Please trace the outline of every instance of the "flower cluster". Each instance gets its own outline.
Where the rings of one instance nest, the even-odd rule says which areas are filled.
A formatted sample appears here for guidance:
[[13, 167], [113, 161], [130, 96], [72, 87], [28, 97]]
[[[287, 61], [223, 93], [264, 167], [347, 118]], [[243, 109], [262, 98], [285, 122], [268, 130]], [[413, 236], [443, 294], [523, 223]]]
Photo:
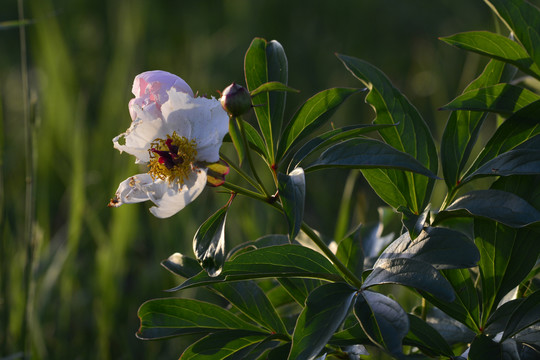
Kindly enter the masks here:
[[223, 138], [228, 131], [229, 117], [215, 98], [195, 97], [189, 85], [179, 77], [164, 71], [149, 71], [138, 75], [134, 81], [132, 91], [135, 96], [128, 104], [132, 122], [128, 130], [113, 139], [114, 147], [135, 156], [136, 163], [148, 165], [148, 172], [135, 175], [121, 182], [117, 191], [109, 206], [117, 207], [123, 204], [143, 202], [149, 200], [155, 204], [149, 211], [158, 218], [170, 217], [182, 209], [201, 193], [207, 182], [207, 164], [219, 161], [219, 152]]

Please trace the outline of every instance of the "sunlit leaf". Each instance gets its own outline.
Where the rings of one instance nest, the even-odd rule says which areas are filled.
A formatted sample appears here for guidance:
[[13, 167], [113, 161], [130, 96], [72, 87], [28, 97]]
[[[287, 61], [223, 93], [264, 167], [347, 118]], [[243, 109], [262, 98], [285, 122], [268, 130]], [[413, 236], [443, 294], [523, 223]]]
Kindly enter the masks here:
[[[266, 52], [267, 61], [268, 79], [270, 81], [276, 81], [286, 85], [288, 84], [288, 62], [284, 48], [277, 40], [272, 40], [267, 43]], [[270, 116], [272, 123], [273, 138], [275, 143], [278, 140], [282, 129], [287, 95], [287, 92], [279, 91], [281, 92], [269, 92]]]
[[194, 236], [193, 245], [194, 254], [203, 268], [207, 271], [210, 276], [216, 276], [220, 274], [225, 260], [225, 227], [228, 205], [221, 208], [201, 225]]
[[540, 69], [537, 63], [536, 65], [525, 49], [524, 49], [516, 42], [504, 36], [485, 31], [475, 31], [456, 34], [449, 37], [442, 38], [442, 40], [450, 44], [465, 50], [476, 52], [514, 65], [524, 72], [539, 79], [540, 77]]
[[306, 188], [304, 170], [301, 168], [296, 168], [287, 175], [278, 172], [278, 184], [279, 194], [287, 220], [289, 227], [289, 237], [292, 242], [300, 230], [303, 219]]
[[359, 91], [358, 89], [350, 88], [331, 88], [318, 93], [306, 101], [297, 111], [284, 130], [279, 142], [277, 157], [279, 160], [285, 155], [287, 151], [322, 125], [349, 96]]
[[361, 239], [360, 232], [360, 228], [344, 238], [339, 242], [338, 247], [336, 254], [337, 258], [352, 272], [357, 276], [361, 277], [363, 270], [364, 260], [364, 256]]
[[409, 331], [409, 318], [405, 312], [398, 303], [386, 296], [375, 292], [367, 291], [363, 291], [359, 293], [354, 306], [354, 312], [362, 328], [372, 341], [386, 349], [393, 354], [402, 354], [402, 341]]
[[227, 299], [233, 305], [254, 321], [274, 332], [284, 334], [288, 334], [283, 323], [277, 314], [275, 309], [263, 291], [255, 282], [249, 281], [240, 281], [238, 282], [223, 282], [214, 284], [211, 286]]
[[179, 253], [174, 253], [167, 259], [162, 261], [161, 265], [174, 274], [182, 277], [189, 278], [199, 273], [202, 269], [198, 261], [192, 258], [183, 255]]
[[313, 291], [308, 297], [304, 308], [297, 321], [293, 335], [291, 350], [289, 356], [290, 359], [312, 359], [321, 351], [348, 314], [356, 291], [348, 285], [343, 283], [329, 283], [321, 286]]
[[231, 118], [229, 122], [229, 134], [232, 142], [236, 151], [238, 157], [239, 165], [241, 165], [245, 159], [246, 151], [243, 140], [241, 132], [238, 125], [237, 121], [244, 121], [241, 119]]
[[141, 323], [137, 336], [142, 339], [153, 339], [169, 337], [188, 334], [202, 334], [219, 331], [235, 329], [246, 330], [258, 332], [262, 332], [261, 329], [253, 325], [242, 320], [228, 311], [216, 305], [209, 303], [196, 300], [175, 298], [165, 298], [163, 299], [154, 299], [143, 303], [139, 309], [138, 313]]
[[463, 110], [486, 111], [504, 114], [510, 114], [535, 101], [540, 100], [540, 96], [524, 88], [504, 83], [465, 92], [450, 103], [442, 107], [442, 110]]
[[375, 285], [392, 283], [411, 287], [426, 291], [441, 299], [448, 301], [452, 301], [455, 296], [451, 286], [445, 278], [432, 266], [428, 263], [411, 258], [394, 258], [381, 260], [365, 280], [362, 289], [365, 289]]
[[251, 96], [255, 96], [260, 93], [266, 92], [277, 91], [296, 92], [300, 92], [297, 90], [277, 81], [271, 81], [261, 85], [257, 88], [250, 92]]
[[[360, 59], [338, 54], [337, 56], [351, 73], [368, 87], [369, 91], [366, 101], [372, 105], [377, 115], [374, 124], [395, 124], [395, 126], [379, 131], [385, 142], [399, 151], [409, 154], [432, 173], [436, 174], [438, 170], [438, 157], [432, 135], [427, 125], [414, 107], [398, 89], [394, 87], [388, 78], [378, 69], [372, 65]], [[392, 169], [362, 170], [369, 183], [382, 199], [395, 208], [406, 205], [414, 213], [420, 213], [428, 204], [434, 183], [434, 178], [429, 178], [419, 174], [405, 173]]]
[[[461, 172], [465, 167], [477, 138], [482, 125], [487, 115], [488, 114], [476, 111], [453, 111], [449, 117], [443, 135], [441, 145], [441, 157], [444, 179], [450, 192], [460, 183]], [[465, 89], [464, 93], [469, 92], [485, 87], [491, 86], [500, 82], [509, 81], [514, 72], [510, 66], [495, 60], [491, 60], [486, 66], [481, 75], [476, 79]]]
[[410, 171], [432, 178], [437, 178], [437, 176], [408, 154], [397, 150], [390, 146], [380, 141], [366, 138], [355, 138], [337, 144], [331, 147], [321, 154], [319, 158], [306, 167], [306, 171], [312, 171], [325, 168], [335, 168], [333, 167], [366, 169], [375, 168], [389, 168]]
[[303, 246], [295, 245], [283, 245], [262, 248], [240, 254], [229, 261], [225, 262], [222, 273], [216, 277], [212, 277], [203, 272], [187, 280], [182, 284], [170, 290], [173, 291], [196, 286], [200, 286], [222, 281], [234, 281], [250, 279], [274, 277], [297, 277], [318, 278], [333, 281], [340, 281], [341, 277], [338, 271], [324, 256], [317, 252]]

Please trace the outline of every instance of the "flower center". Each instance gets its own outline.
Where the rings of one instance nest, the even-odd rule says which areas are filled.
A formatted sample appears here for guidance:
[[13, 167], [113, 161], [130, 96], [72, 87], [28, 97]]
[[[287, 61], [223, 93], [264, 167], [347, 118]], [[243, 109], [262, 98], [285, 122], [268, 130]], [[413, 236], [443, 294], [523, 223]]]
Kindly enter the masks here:
[[149, 166], [149, 173], [153, 179], [167, 180], [170, 184], [177, 179], [182, 185], [193, 169], [193, 163], [197, 154], [195, 139], [189, 140], [187, 138], [178, 136], [174, 131], [172, 135], [167, 135], [167, 139], [158, 138], [153, 141], [149, 150], [150, 159]]

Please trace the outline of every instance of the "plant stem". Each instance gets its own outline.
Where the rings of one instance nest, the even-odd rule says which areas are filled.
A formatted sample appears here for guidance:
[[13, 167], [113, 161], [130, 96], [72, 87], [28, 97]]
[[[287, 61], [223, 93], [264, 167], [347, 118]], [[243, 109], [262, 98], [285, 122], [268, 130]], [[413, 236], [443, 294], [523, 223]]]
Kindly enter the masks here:
[[255, 179], [260, 185], [261, 190], [262, 190], [269, 199], [270, 195], [266, 190], [264, 187], [262, 182], [257, 173], [252, 159], [248, 141], [247, 142], [247, 137], [245, 132], [245, 128], [243, 123], [243, 119], [240, 117], [234, 117], [235, 120], [237, 120], [242, 137], [246, 153], [246, 156], [248, 160], [248, 163], [255, 178]]
[[228, 182], [224, 182], [221, 186], [234, 192], [235, 193], [247, 196], [257, 200], [262, 201], [268, 203], [270, 203], [270, 197], [244, 188], [235, 184]]
[[303, 222], [301, 226], [302, 231], [315, 243], [340, 271], [345, 277], [349, 280], [359, 289], [360, 289], [362, 285], [362, 281], [343, 264], [337, 257], [328, 247], [324, 242], [315, 232], [315, 231], [304, 222]]
[[220, 158], [222, 159], [234, 170], [244, 179], [251, 185], [255, 188], [261, 190], [259, 191], [264, 192], [264, 190], [260, 184], [259, 184], [246, 173], [225, 155], [221, 153], [220, 154]]
[[458, 187], [455, 187], [448, 192], [441, 206], [439, 211], [442, 211], [446, 209], [453, 200], [458, 191]]

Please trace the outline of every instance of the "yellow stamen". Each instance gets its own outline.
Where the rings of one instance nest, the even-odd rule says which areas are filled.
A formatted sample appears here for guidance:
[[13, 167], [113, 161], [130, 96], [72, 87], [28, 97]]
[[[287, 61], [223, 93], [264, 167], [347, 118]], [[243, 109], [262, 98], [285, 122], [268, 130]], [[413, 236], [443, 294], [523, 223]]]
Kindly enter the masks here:
[[177, 179], [182, 185], [193, 170], [193, 164], [197, 154], [196, 143], [195, 139], [189, 140], [187, 138], [178, 136], [176, 132], [171, 135], [167, 135], [167, 139], [156, 138], [150, 145], [149, 153], [150, 157], [149, 168], [149, 174], [155, 179], [167, 180], [170, 184]]

